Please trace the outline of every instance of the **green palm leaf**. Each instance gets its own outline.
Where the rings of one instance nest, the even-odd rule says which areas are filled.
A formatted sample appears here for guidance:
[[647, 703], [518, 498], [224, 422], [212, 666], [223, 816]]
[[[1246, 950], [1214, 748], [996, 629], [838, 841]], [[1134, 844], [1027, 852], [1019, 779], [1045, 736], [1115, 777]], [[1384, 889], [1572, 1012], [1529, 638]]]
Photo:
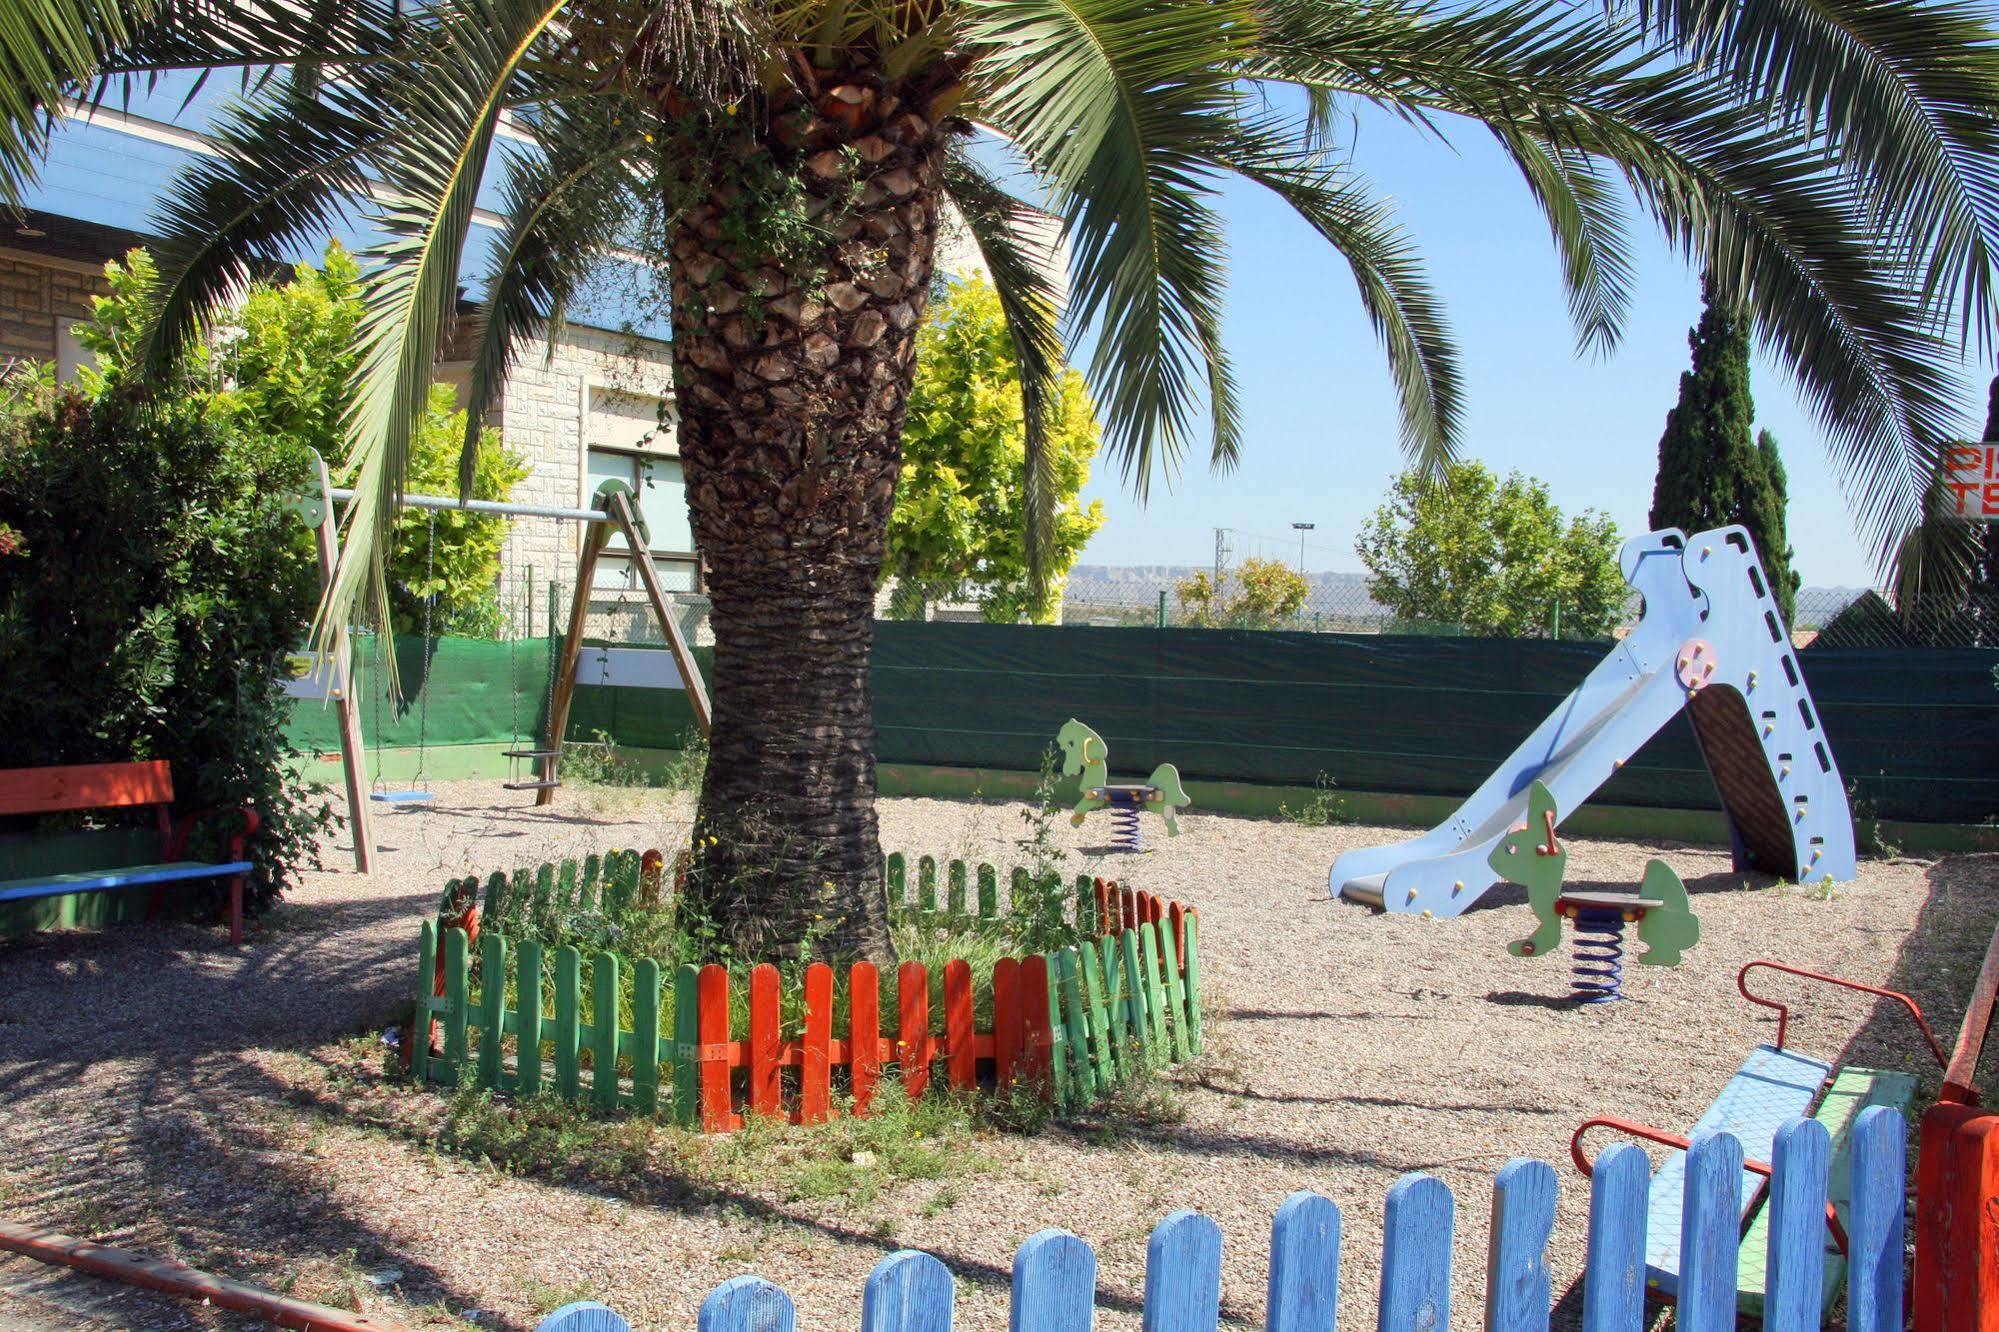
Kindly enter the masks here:
[[466, 408], [467, 430], [460, 462], [460, 493], [470, 495], [477, 463], [479, 439], [489, 407], [497, 400], [520, 347], [556, 319], [605, 250], [616, 240], [621, 220], [633, 210], [632, 180], [625, 158], [643, 139], [635, 117], [603, 114], [593, 103], [559, 104], [546, 108], [532, 123], [539, 151], [510, 157], [503, 194], [507, 223], [489, 270], [483, 306], [474, 325], [472, 364]]
[[1009, 136], [1050, 188], [1072, 247], [1071, 318], [1100, 332], [1088, 372], [1112, 448], [1141, 497], [1156, 466], [1176, 470], [1196, 429], [1197, 385], [1205, 386], [1213, 457], [1218, 466], [1233, 464], [1239, 445], [1238, 403], [1219, 332], [1225, 260], [1221, 223], [1206, 201], [1222, 178], [1212, 152], [1232, 134], [1243, 95], [1234, 71], [1249, 52], [1256, 12], [1249, 3], [1167, 0], [970, 0], [964, 29], [968, 43], [985, 52], [972, 74], [977, 116]]
[[1047, 592], [1046, 554], [1053, 539], [1056, 493], [1047, 441], [1047, 409], [1061, 373], [1058, 292], [1046, 266], [1056, 258], [1045, 240], [1056, 232], [1055, 218], [1012, 195], [961, 148], [948, 156], [943, 181], [985, 262], [1001, 304], [1020, 369], [1025, 442], [1023, 483], [1027, 529], [1024, 537], [1030, 590], [1037, 599]]
[[318, 633], [345, 621], [372, 586], [379, 613], [387, 614], [383, 570], [391, 521], [407, 471], [412, 428], [426, 404], [441, 333], [454, 312], [465, 237], [504, 102], [522, 63], [561, 11], [564, 0], [438, 0], [436, 33], [394, 86], [395, 103], [384, 109], [398, 129], [377, 163], [391, 201], [377, 219], [389, 238], [374, 248], [354, 405], [349, 421], [351, 483], [357, 494], [346, 515], [342, 562], [319, 609]]

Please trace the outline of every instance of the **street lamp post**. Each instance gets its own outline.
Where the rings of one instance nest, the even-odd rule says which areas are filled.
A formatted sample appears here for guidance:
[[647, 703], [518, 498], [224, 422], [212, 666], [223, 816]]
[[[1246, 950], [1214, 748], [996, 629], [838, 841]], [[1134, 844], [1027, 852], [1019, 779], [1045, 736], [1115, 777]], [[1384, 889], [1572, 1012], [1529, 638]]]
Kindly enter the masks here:
[[1316, 524], [1311, 522], [1293, 522], [1290, 527], [1299, 532], [1300, 549], [1298, 565], [1298, 571], [1302, 576], [1304, 572], [1305, 556], [1305, 533], [1315, 530]]

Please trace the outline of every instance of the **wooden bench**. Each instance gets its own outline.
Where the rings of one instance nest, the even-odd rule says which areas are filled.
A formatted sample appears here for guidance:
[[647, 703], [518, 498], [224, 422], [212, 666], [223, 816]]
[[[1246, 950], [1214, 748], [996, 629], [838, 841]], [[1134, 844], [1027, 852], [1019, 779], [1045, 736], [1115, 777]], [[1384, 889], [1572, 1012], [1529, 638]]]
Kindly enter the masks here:
[[1749, 1001], [1779, 1013], [1777, 1040], [1753, 1049], [1687, 1136], [1606, 1115], [1586, 1120], [1571, 1138], [1571, 1159], [1586, 1176], [1592, 1171], [1581, 1141], [1589, 1129], [1601, 1127], [1675, 1148], [1652, 1177], [1646, 1237], [1646, 1281], [1648, 1293], [1663, 1300], [1676, 1299], [1681, 1268], [1682, 1215], [1687, 1148], [1694, 1136], [1725, 1131], [1740, 1140], [1746, 1161], [1741, 1196], [1745, 1227], [1737, 1258], [1738, 1311], [1747, 1317], [1763, 1315], [1770, 1217], [1763, 1203], [1777, 1131], [1793, 1117], [1808, 1116], [1826, 1128], [1831, 1147], [1827, 1197], [1826, 1258], [1823, 1270], [1825, 1308], [1842, 1287], [1845, 1269], [1845, 1229], [1851, 1202], [1852, 1131], [1862, 1110], [1880, 1104], [1905, 1112], [1916, 1098], [1918, 1079], [1910, 1073], [1835, 1066], [1785, 1047], [1789, 1012], [1784, 1004], [1749, 992], [1745, 981], [1752, 970], [1763, 968], [1896, 1000], [1910, 1012], [1940, 1064], [1946, 1057], [1918, 1006], [1907, 995], [1766, 960], [1748, 962], [1738, 974], [1738, 991]]
[[[166, 888], [174, 883], [228, 878], [231, 944], [241, 942], [244, 881], [254, 864], [243, 858], [245, 845], [260, 825], [256, 811], [246, 807], [205, 809], [176, 818], [172, 814], [173, 784], [167, 761], [145, 761], [0, 770], [0, 816], [64, 813], [152, 807], [159, 836], [159, 862], [0, 880], [0, 904], [71, 894], [121, 891], [148, 886], [154, 890], [147, 918], [155, 916]], [[203, 821], [234, 817], [242, 826], [228, 836], [229, 860], [214, 863], [186, 860], [189, 835]]]

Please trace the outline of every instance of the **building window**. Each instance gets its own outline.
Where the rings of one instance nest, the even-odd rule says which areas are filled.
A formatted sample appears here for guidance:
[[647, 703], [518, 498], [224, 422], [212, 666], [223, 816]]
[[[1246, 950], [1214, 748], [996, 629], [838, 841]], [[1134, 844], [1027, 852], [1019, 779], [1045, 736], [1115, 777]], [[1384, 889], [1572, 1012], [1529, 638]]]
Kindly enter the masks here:
[[[604, 480], [617, 479], [634, 486], [637, 514], [643, 519], [651, 545], [650, 553], [662, 591], [699, 592], [699, 567], [687, 508], [682, 466], [678, 460], [591, 447], [587, 453], [587, 487], [592, 494]], [[608, 590], [636, 589], [640, 586], [629, 547], [622, 534], [614, 529], [596, 567], [593, 586]]]

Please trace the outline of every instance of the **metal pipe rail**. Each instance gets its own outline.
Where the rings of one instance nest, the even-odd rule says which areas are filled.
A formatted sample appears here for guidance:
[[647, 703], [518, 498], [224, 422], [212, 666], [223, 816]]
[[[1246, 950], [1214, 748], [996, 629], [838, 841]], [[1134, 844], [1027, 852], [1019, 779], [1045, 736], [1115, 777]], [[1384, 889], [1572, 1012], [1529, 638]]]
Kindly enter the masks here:
[[1796, 967], [1764, 959], [1757, 959], [1745, 964], [1737, 974], [1737, 991], [1751, 1003], [1775, 1010], [1778, 1014], [1777, 1049], [1785, 1048], [1788, 1025], [1788, 1008], [1785, 1004], [1751, 993], [1746, 986], [1746, 977], [1752, 969], [1763, 968], [1897, 1001], [1912, 1015], [1940, 1067], [1949, 1069], [1950, 1060], [1931, 1028], [1919, 1005], [1907, 994], [1870, 985], [1837, 976]]
[[[533, 517], [598, 523], [609, 521], [610, 515], [604, 510], [521, 504], [472, 499], [465, 500], [444, 496], [406, 494], [401, 497], [402, 505], [419, 509], [511, 517]], [[345, 487], [330, 490], [330, 498], [338, 504], [353, 501], [356, 492]]]

